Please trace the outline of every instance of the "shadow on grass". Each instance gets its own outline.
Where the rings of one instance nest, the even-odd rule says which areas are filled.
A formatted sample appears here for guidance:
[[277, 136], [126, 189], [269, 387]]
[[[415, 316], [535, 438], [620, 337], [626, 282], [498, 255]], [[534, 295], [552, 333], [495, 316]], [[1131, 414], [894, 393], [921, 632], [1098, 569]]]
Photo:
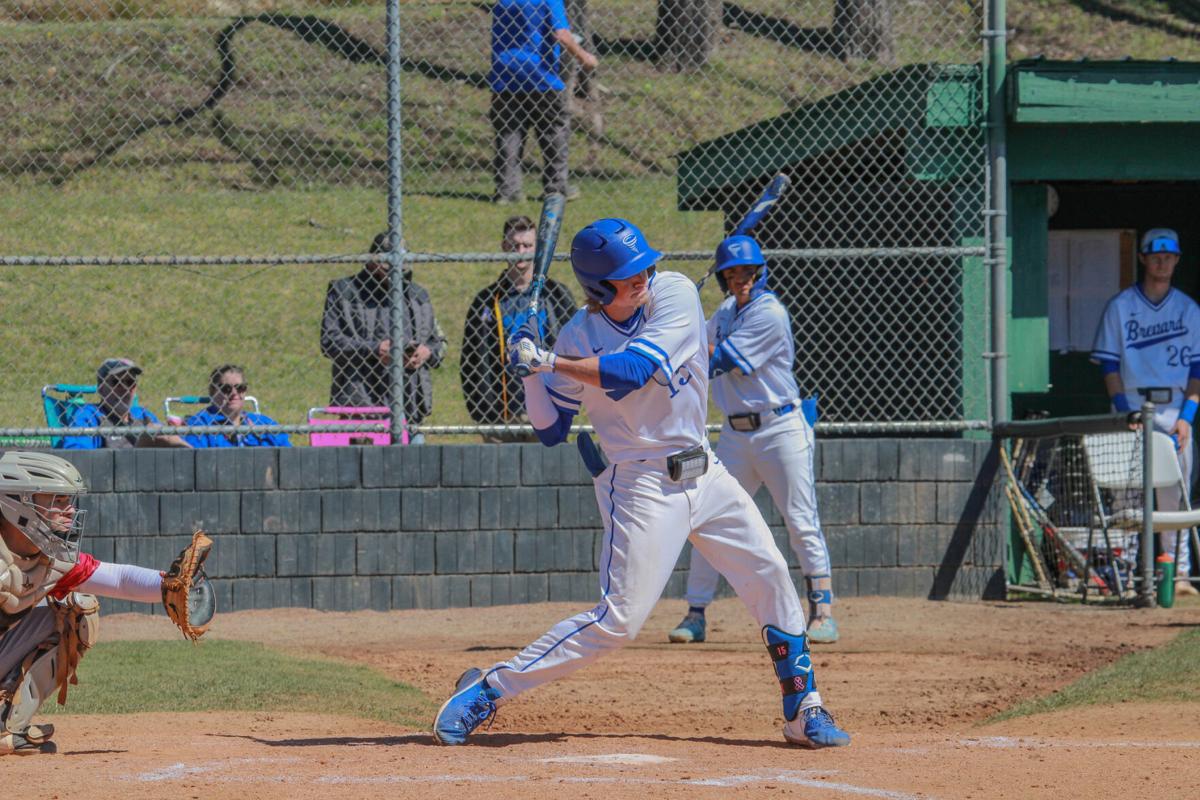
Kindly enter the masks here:
[[[1178, 23], [1167, 19], [1150, 16], [1139, 12], [1120, 4], [1103, 0], [1070, 0], [1071, 3], [1087, 13], [1098, 15], [1113, 21], [1130, 23], [1142, 27], [1154, 29], [1171, 35], [1200, 40], [1200, 28]], [[1168, 7], [1172, 13], [1184, 19], [1200, 24], [1200, 9], [1194, 0], [1167, 0]]]

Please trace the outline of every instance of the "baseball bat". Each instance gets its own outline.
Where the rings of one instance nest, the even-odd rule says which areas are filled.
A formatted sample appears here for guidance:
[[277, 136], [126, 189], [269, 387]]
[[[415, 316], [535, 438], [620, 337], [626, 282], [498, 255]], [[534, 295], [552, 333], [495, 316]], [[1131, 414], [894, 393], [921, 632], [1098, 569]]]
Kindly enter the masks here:
[[[789, 189], [791, 182], [789, 177], [783, 173], [779, 173], [771, 180], [757, 199], [735, 227], [731, 235], [746, 235], [764, 219], [777, 205], [783, 194]], [[697, 284], [697, 290], [701, 289], [706, 281], [715, 273], [716, 267], [715, 262], [705, 275]]]
[[537, 228], [529, 313], [531, 317], [536, 317], [540, 303], [540, 298], [554, 255], [557, 241], [562, 226], [566, 197], [560, 193], [548, 193], [544, 200]]

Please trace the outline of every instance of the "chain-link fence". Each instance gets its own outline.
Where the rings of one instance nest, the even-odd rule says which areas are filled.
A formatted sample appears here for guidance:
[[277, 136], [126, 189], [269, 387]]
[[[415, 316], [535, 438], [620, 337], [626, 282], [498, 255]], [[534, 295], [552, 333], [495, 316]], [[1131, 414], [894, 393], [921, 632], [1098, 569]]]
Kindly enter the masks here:
[[[138, 402], [160, 419], [237, 411], [210, 398], [214, 367], [235, 363], [262, 416], [290, 426], [320, 420], [373, 423], [394, 399], [392, 363], [402, 363], [407, 422], [437, 433], [521, 422], [520, 389], [500, 368], [508, 329], [527, 304], [526, 271], [513, 260], [529, 247], [542, 193], [556, 190], [570, 197], [560, 253], [578, 227], [599, 216], [627, 216], [669, 257], [662, 267], [701, 276], [715, 246], [774, 173], [788, 173], [794, 188], [754, 233], [769, 254], [772, 287], [791, 311], [801, 391], [820, 394], [826, 428], [931, 430], [980, 426], [987, 417], [987, 278], [984, 272], [985, 151], [979, 2], [868, 0], [620, 0], [616, 2], [402, 2], [400, 8], [400, 163], [390, 165], [386, 4], [378, 2], [0, 0], [0, 208], [0, 285], [8, 315], [0, 349], [0, 429], [41, 429], [54, 413], [66, 425], [85, 402], [104, 358], [126, 356], [139, 364]], [[394, 335], [386, 253], [376, 270], [367, 251], [389, 224], [389, 180], [402, 177], [399, 201], [408, 284], [402, 336]], [[582, 296], [561, 259], [544, 305], [552, 332]], [[703, 296], [709, 312], [721, 299], [712, 281]]]

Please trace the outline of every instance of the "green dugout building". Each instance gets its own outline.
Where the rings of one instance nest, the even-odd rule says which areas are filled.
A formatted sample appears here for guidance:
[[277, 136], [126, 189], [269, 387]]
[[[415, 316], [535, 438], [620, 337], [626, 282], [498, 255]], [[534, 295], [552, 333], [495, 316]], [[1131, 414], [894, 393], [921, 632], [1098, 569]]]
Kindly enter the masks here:
[[[773, 285], [790, 307], [802, 351], [798, 372], [804, 390], [818, 389], [833, 420], [987, 420], [988, 321], [986, 269], [972, 248], [982, 244], [985, 160], [983, 107], [978, 66], [910, 65], [803, 107], [700, 145], [680, 155], [678, 197], [680, 209], [724, 210], [728, 226], [775, 172], [788, 172], [796, 188], [755, 234], [767, 248], [827, 251], [823, 257], [790, 256], [772, 263]], [[1176, 275], [1178, 288], [1200, 298], [1200, 63], [1171, 61], [1059, 62], [1038, 59], [1010, 64], [1007, 79], [1010, 275], [1007, 360], [1013, 419], [1035, 409], [1058, 415], [1102, 412], [1108, 408], [1100, 377], [1087, 356], [1106, 299], [1137, 279], [1136, 240], [1148, 227], [1170, 226], [1180, 233], [1184, 253]], [[920, 255], [864, 255], [855, 248], [889, 248], [925, 248]]]

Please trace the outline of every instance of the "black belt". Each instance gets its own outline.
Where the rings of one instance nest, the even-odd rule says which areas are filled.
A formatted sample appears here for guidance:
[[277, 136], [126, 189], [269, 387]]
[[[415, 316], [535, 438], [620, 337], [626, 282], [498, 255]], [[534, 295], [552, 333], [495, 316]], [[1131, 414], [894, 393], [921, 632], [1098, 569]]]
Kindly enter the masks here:
[[[736, 431], [743, 432], [750, 432], [759, 429], [762, 424], [761, 415], [757, 411], [743, 414], [731, 415], [727, 418], [731, 428]], [[794, 403], [789, 403], [770, 410], [777, 416], [783, 416], [797, 409]]]

